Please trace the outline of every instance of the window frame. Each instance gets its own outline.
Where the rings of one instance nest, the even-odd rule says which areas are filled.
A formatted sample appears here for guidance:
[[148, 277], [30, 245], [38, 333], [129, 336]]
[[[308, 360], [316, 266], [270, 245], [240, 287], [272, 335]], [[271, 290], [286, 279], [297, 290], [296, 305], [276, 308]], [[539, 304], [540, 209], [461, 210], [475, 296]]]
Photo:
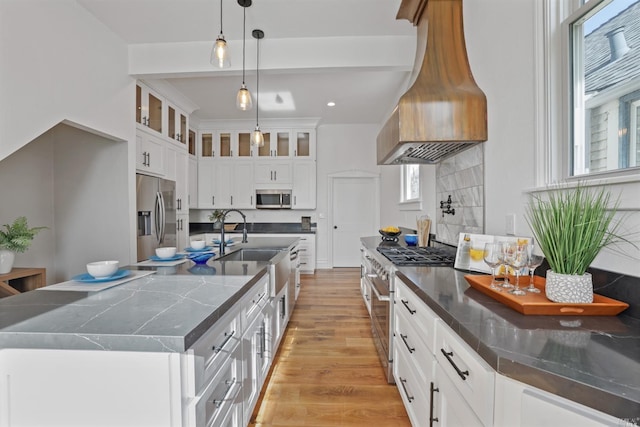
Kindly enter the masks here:
[[[406, 164], [401, 166], [400, 195], [399, 206], [400, 210], [422, 210], [422, 193], [420, 164]], [[407, 189], [411, 184], [409, 180], [411, 176], [409, 172], [409, 167], [417, 169], [417, 197], [413, 198], [406, 197], [408, 192]]]
[[543, 0], [536, 3], [535, 26], [537, 34], [535, 38], [536, 72], [536, 126], [535, 171], [534, 181], [536, 188], [541, 189], [561, 182], [574, 185], [580, 182], [585, 183], [591, 182], [600, 184], [634, 182], [640, 182], [640, 166], [592, 173], [581, 175], [572, 175], [573, 147], [574, 142], [572, 128], [573, 119], [571, 111], [573, 105], [572, 50], [570, 32], [570, 24], [607, 0], [590, 0], [583, 4], [580, 0]]

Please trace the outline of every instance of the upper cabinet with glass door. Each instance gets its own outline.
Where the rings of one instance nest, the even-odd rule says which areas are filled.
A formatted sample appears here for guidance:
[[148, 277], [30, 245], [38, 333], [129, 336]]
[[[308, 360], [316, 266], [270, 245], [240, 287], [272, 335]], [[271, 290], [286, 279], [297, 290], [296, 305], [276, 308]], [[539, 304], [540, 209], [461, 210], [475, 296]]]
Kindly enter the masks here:
[[188, 131], [188, 123], [187, 114], [174, 105], [167, 104], [168, 120], [167, 119], [168, 137], [183, 144], [187, 145]]
[[191, 129], [189, 129], [188, 134], [188, 152], [191, 156], [195, 156], [197, 152], [197, 134], [195, 130]]
[[201, 143], [200, 157], [206, 158], [227, 159], [249, 159], [252, 155], [253, 148], [250, 143], [250, 133], [245, 133], [234, 131], [201, 131], [200, 143]]
[[258, 148], [258, 157], [287, 158], [292, 158], [315, 159], [316, 142], [315, 137], [315, 130], [300, 130], [295, 129], [291, 130], [266, 130], [263, 132], [265, 139], [264, 147]]
[[165, 106], [164, 98], [160, 95], [141, 83], [137, 83], [136, 88], [136, 123], [147, 128], [155, 131], [161, 134], [163, 133], [163, 110]]

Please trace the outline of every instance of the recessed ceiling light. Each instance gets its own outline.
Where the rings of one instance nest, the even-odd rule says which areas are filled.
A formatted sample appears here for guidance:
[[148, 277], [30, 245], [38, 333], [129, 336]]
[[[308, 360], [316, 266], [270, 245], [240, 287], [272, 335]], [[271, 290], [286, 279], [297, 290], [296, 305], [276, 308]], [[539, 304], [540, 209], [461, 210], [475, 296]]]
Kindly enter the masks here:
[[327, 103], [327, 106], [332, 107], [334, 107], [336, 105], [335, 102], [331, 101]]

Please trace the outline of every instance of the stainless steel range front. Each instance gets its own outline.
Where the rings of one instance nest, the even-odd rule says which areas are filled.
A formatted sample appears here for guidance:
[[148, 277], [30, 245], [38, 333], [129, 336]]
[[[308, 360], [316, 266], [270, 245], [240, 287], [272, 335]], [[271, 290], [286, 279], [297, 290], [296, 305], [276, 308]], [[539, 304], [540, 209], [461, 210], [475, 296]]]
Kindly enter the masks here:
[[362, 278], [363, 294], [365, 294], [365, 303], [369, 302], [372, 336], [388, 382], [392, 384], [395, 383], [392, 366], [393, 342], [391, 333], [393, 326], [393, 286], [392, 282], [395, 270], [390, 262], [376, 254], [363, 248], [362, 269]]

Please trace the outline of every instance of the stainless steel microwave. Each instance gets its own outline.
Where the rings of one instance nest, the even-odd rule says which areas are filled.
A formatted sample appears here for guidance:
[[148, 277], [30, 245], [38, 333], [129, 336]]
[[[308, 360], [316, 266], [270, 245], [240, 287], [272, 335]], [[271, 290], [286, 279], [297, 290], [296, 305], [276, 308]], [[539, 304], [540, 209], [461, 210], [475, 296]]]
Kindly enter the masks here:
[[291, 201], [292, 197], [292, 190], [256, 190], [256, 209], [291, 209], [292, 205]]

